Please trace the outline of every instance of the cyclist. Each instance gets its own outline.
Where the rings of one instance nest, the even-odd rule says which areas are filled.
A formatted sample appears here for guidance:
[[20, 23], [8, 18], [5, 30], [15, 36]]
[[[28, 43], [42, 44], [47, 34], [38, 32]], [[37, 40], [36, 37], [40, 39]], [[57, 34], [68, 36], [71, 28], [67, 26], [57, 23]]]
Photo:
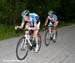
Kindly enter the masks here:
[[[54, 34], [53, 41], [54, 39], [54, 43], [56, 38], [55, 37], [55, 33], [57, 28], [58, 22], [58, 18], [57, 17], [51, 9], [48, 13], [48, 15], [44, 25], [45, 27], [48, 23], [49, 31], [49, 33], [52, 34]], [[51, 32], [52, 32], [53, 33], [51, 33]], [[51, 36], [52, 36], [53, 35], [51, 35]]]
[[[25, 34], [29, 34], [29, 31], [32, 30], [35, 32], [33, 34], [36, 41], [35, 53], [36, 52], [38, 52], [38, 32], [40, 27], [40, 23], [39, 16], [35, 13], [30, 13], [29, 10], [24, 10], [21, 15], [22, 15], [22, 22], [20, 26], [16, 26], [16, 29], [19, 29], [17, 28], [22, 29], [25, 25], [25, 29], [27, 29], [27, 32], [26, 30]], [[31, 46], [32, 48], [32, 45]]]

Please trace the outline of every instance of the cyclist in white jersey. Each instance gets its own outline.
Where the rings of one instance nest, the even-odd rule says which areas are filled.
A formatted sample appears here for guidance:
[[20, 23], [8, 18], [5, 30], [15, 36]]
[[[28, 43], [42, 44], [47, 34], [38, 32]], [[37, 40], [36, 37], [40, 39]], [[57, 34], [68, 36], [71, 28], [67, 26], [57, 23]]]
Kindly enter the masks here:
[[57, 28], [58, 22], [58, 18], [57, 17], [51, 9], [48, 13], [48, 15], [44, 25], [45, 26], [48, 24], [50, 34], [51, 32], [52, 31], [54, 35], [53, 39], [55, 40], [55, 33]]
[[[34, 30], [34, 35], [36, 42], [36, 47], [35, 52], [38, 52], [38, 32], [40, 27], [40, 23], [39, 16], [35, 13], [29, 13], [29, 10], [24, 10], [21, 15], [22, 15], [22, 22], [20, 26], [16, 26], [16, 29], [19, 29], [17, 28], [22, 29], [24, 26], [25, 24], [25, 29], [32, 30]], [[30, 32], [28, 31], [25, 33], [28, 34]]]

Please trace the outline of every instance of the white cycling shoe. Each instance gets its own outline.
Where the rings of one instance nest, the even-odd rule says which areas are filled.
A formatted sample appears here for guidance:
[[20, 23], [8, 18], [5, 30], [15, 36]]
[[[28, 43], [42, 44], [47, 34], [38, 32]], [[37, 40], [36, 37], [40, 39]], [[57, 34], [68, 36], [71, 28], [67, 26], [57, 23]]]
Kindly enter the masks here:
[[37, 46], [36, 44], [35, 50], [36, 54], [38, 52], [39, 48], [38, 44]]
[[54, 35], [53, 40], [54, 44], [56, 41], [56, 35]]

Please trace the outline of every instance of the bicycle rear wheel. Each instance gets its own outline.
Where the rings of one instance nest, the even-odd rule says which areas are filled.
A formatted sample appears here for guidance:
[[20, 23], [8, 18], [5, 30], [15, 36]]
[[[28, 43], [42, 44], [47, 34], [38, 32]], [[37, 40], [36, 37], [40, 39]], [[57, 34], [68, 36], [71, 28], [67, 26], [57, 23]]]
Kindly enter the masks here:
[[49, 46], [51, 39], [50, 41], [51, 37], [51, 36], [48, 30], [47, 30], [45, 34], [45, 36], [44, 40], [45, 46]]
[[42, 35], [38, 34], [38, 45], [39, 47], [38, 52], [40, 50], [41, 46], [41, 36]]
[[25, 59], [28, 53], [28, 45], [26, 41], [28, 41], [24, 38], [26, 37], [21, 37], [23, 38], [19, 39], [16, 49], [16, 57], [20, 60], [21, 60]]

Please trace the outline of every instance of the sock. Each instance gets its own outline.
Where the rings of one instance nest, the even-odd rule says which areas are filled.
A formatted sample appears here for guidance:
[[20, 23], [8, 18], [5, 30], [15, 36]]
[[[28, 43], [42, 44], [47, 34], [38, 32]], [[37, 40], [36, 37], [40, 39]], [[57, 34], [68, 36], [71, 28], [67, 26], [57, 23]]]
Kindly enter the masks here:
[[36, 48], [38, 45], [38, 38], [36, 38]]
[[53, 37], [54, 40], [56, 38], [55, 31], [53, 33], [54, 36]]

